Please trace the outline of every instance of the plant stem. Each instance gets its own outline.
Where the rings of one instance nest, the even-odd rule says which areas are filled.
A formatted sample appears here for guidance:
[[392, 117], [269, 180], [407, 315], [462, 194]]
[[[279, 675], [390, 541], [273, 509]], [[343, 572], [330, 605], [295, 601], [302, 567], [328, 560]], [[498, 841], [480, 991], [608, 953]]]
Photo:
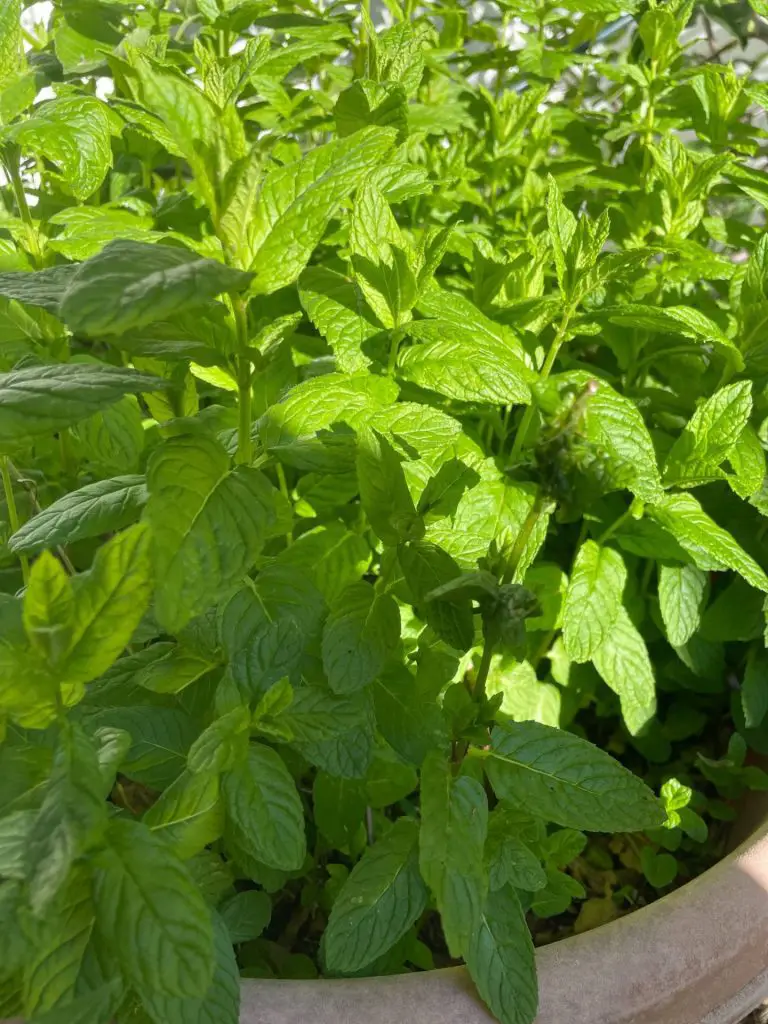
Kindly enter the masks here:
[[[10, 472], [8, 456], [3, 456], [0, 462], [0, 472], [2, 476], [4, 494], [7, 506], [11, 530], [15, 534], [20, 526], [20, 522]], [[28, 558], [24, 555], [19, 556], [24, 584], [28, 584], [29, 576], [29, 565]]]
[[542, 511], [540, 498], [537, 497], [523, 523], [511, 551], [504, 574], [501, 580], [502, 584], [512, 582], [515, 577], [523, 551], [537, 523]]
[[611, 524], [607, 527], [605, 531], [597, 538], [596, 543], [601, 544], [605, 543], [625, 522], [633, 516], [632, 506], [630, 506]]
[[27, 201], [20, 170], [20, 163], [17, 158], [4, 160], [20, 217], [24, 224], [29, 252], [36, 267], [40, 267], [42, 263], [42, 257], [38, 232], [33, 220]]
[[238, 396], [239, 421], [238, 432], [238, 443], [236, 461], [240, 464], [250, 465], [252, 458], [251, 421], [252, 392], [251, 388], [252, 370], [250, 354], [248, 350], [248, 324], [246, 302], [239, 296], [232, 296], [233, 307], [237, 332], [238, 349], [237, 362]]
[[393, 376], [396, 368], [399, 345], [404, 335], [403, 328], [397, 327], [393, 329], [390, 341], [390, 349], [388, 363], [388, 375]]
[[[573, 311], [572, 307], [568, 306], [565, 310], [560, 324], [551, 344], [540, 373], [540, 380], [544, 381], [548, 378], [558, 354], [563, 344], [567, 330]], [[518, 460], [520, 455], [535, 412], [535, 406], [532, 402], [526, 409], [517, 431], [510, 458], [512, 463]]]
[[473, 691], [476, 698], [485, 697], [487, 679], [489, 672], [494, 648], [495, 644], [486, 637], [484, 644], [480, 663], [473, 687]]

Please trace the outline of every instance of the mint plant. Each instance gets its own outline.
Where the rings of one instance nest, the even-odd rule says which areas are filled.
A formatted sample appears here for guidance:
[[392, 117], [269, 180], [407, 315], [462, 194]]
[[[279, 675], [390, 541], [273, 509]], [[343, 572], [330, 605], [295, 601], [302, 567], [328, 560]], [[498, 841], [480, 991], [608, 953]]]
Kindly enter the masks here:
[[32, 24], [17, 0], [0, 9], [0, 155], [3, 171], [0, 262], [0, 1013], [40, 1024], [236, 1024], [241, 978], [363, 977], [465, 962], [482, 998], [502, 1024], [530, 1024], [538, 1007], [533, 945], [609, 921], [706, 868], [721, 852], [741, 794], [768, 782], [749, 752], [768, 753], [765, 328], [768, 317], [767, 175], [762, 167], [764, 85], [746, 62], [723, 63], [751, 33], [764, 37], [768, 7], [665, 2], [487, 4], [482, 18], [462, 2], [346, 5], [254, 0], [56, 0], [46, 23]]

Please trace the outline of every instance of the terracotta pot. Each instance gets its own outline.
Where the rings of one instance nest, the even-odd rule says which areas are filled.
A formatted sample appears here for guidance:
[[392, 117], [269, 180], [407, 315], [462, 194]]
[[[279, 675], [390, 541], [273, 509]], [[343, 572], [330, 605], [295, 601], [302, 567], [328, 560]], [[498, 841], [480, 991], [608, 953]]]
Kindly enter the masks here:
[[[537, 1024], [736, 1024], [768, 995], [768, 823], [764, 823], [751, 837], [709, 871], [654, 904], [596, 930], [547, 946], [537, 952], [541, 997]], [[477, 997], [465, 968], [383, 978], [324, 981], [243, 981], [242, 1024], [492, 1024], [493, 1019]]]

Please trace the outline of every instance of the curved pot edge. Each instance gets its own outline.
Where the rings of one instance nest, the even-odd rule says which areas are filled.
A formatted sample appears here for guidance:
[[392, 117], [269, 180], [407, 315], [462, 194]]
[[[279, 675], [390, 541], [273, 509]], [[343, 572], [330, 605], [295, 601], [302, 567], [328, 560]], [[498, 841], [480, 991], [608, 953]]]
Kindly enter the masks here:
[[[768, 820], [733, 852], [702, 875], [662, 899], [608, 925], [537, 950], [541, 998], [536, 1024], [691, 1024], [733, 1024], [768, 995], [768, 825]], [[358, 1024], [362, 1019], [368, 1024], [490, 1024], [494, 1020], [480, 1001], [464, 967], [379, 978], [305, 981], [243, 980], [241, 1024]]]

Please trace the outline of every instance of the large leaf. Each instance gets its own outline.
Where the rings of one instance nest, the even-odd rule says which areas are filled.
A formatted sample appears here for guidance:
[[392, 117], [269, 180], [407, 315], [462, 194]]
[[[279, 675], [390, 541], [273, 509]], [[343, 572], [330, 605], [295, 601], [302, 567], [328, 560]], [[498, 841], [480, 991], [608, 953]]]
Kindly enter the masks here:
[[487, 799], [481, 783], [468, 776], [453, 777], [452, 764], [438, 752], [427, 756], [421, 774], [421, 802], [420, 863], [421, 873], [435, 896], [449, 950], [454, 957], [465, 956], [475, 930], [479, 926], [488, 886], [484, 852], [488, 821]]
[[132, 475], [96, 481], [58, 499], [26, 522], [7, 542], [12, 551], [31, 554], [122, 529], [136, 519], [147, 499], [144, 476]]
[[671, 484], [690, 486], [718, 476], [718, 467], [731, 453], [748, 423], [752, 408], [751, 381], [742, 381], [722, 388], [700, 405], [669, 452], [665, 466], [665, 481]]
[[215, 962], [211, 914], [188, 872], [164, 842], [141, 823], [123, 818], [115, 818], [110, 823], [106, 846], [95, 860], [94, 895], [100, 932], [119, 959], [122, 972], [139, 991], [167, 996], [204, 997], [214, 976]]
[[169, 316], [203, 304], [223, 292], [243, 290], [252, 277], [214, 260], [202, 258], [188, 249], [126, 240], [117, 240], [110, 243], [98, 254], [80, 265], [70, 281], [60, 303], [59, 314], [73, 331], [94, 336], [120, 334], [163, 320]]
[[176, 632], [194, 616], [212, 605], [237, 584], [251, 567], [277, 519], [277, 493], [263, 474], [245, 465], [231, 470], [226, 452], [215, 440], [204, 436], [191, 435], [172, 438], [154, 452], [148, 465], [147, 480], [149, 495], [146, 513], [153, 530], [155, 571], [157, 579], [156, 614], [169, 632]]
[[299, 289], [302, 305], [313, 324], [329, 344], [335, 355], [337, 369], [345, 374], [369, 368], [375, 354], [369, 347], [371, 340], [382, 333], [382, 328], [370, 313], [358, 289], [352, 281], [336, 271], [320, 265], [306, 268], [299, 279]]
[[349, 586], [340, 596], [325, 624], [322, 643], [323, 664], [330, 688], [337, 693], [349, 693], [367, 686], [377, 678], [391, 652], [397, 649], [400, 631], [400, 616], [396, 602], [388, 594], [377, 594], [369, 583], [362, 581]]
[[68, 363], [41, 367], [29, 367], [0, 375], [0, 441], [10, 441], [53, 432], [83, 420], [132, 392], [151, 392], [167, 387], [166, 383], [158, 378], [125, 369], [97, 363]]
[[609, 634], [618, 616], [627, 575], [622, 556], [613, 549], [601, 546], [592, 541], [586, 541], [578, 551], [566, 593], [563, 610], [563, 638], [566, 651], [573, 660], [580, 662], [589, 660], [599, 648]]
[[532, 1024], [539, 1003], [533, 943], [517, 893], [510, 884], [488, 896], [480, 921], [474, 930], [465, 956], [469, 972], [480, 994], [501, 1024]]
[[219, 796], [219, 778], [217, 774], [184, 772], [163, 793], [144, 816], [143, 821], [154, 833], [161, 836], [181, 859], [186, 860], [222, 836], [224, 826], [224, 815]]
[[756, 589], [768, 592], [768, 576], [752, 557], [746, 553], [728, 532], [719, 526], [705, 513], [697, 500], [690, 494], [668, 494], [648, 507], [650, 515], [669, 531], [690, 556], [701, 570], [720, 570], [728, 568], [738, 573]]
[[427, 891], [419, 873], [418, 856], [418, 826], [412, 820], [402, 819], [393, 825], [384, 837], [368, 849], [351, 873], [334, 904], [325, 934], [325, 959], [329, 969], [343, 973], [355, 973], [389, 950], [411, 927], [426, 907]]
[[408, 325], [408, 333], [420, 343], [403, 350], [399, 364], [400, 373], [409, 381], [449, 398], [467, 402], [492, 405], [526, 403], [531, 401], [530, 381], [534, 376], [513, 348], [490, 337], [478, 336], [470, 326], [459, 326], [449, 321], [435, 320], [419, 320]]
[[341, 140], [337, 140], [311, 150], [302, 160], [273, 168], [264, 179], [255, 218], [250, 229], [251, 266], [256, 272], [255, 288], [262, 293], [272, 292], [293, 282], [306, 265], [312, 252], [320, 241], [332, 216], [346, 197], [379, 165], [393, 144], [395, 131], [371, 126]]
[[639, 778], [597, 747], [575, 735], [534, 722], [498, 724], [494, 729], [486, 766], [491, 783], [498, 797], [521, 807], [531, 814], [567, 827], [603, 832], [634, 831], [662, 825], [666, 813], [651, 792]]
[[172, 996], [147, 990], [140, 991], [142, 1002], [148, 1015], [155, 1024], [238, 1024], [240, 1017], [240, 975], [227, 926], [218, 914], [213, 913], [214, 973], [207, 991], [201, 997], [187, 996]]
[[293, 780], [278, 754], [269, 747], [259, 744], [250, 744], [246, 760], [230, 769], [222, 778], [222, 792], [229, 825], [234, 830], [237, 841], [255, 858], [270, 867], [294, 871], [302, 866], [306, 852], [303, 809]]
[[375, 726], [374, 709], [369, 689], [346, 695], [337, 695], [320, 686], [303, 686], [295, 691], [293, 704], [281, 718], [293, 733], [295, 746], [312, 763], [333, 776], [356, 779], [366, 775], [374, 753]]

